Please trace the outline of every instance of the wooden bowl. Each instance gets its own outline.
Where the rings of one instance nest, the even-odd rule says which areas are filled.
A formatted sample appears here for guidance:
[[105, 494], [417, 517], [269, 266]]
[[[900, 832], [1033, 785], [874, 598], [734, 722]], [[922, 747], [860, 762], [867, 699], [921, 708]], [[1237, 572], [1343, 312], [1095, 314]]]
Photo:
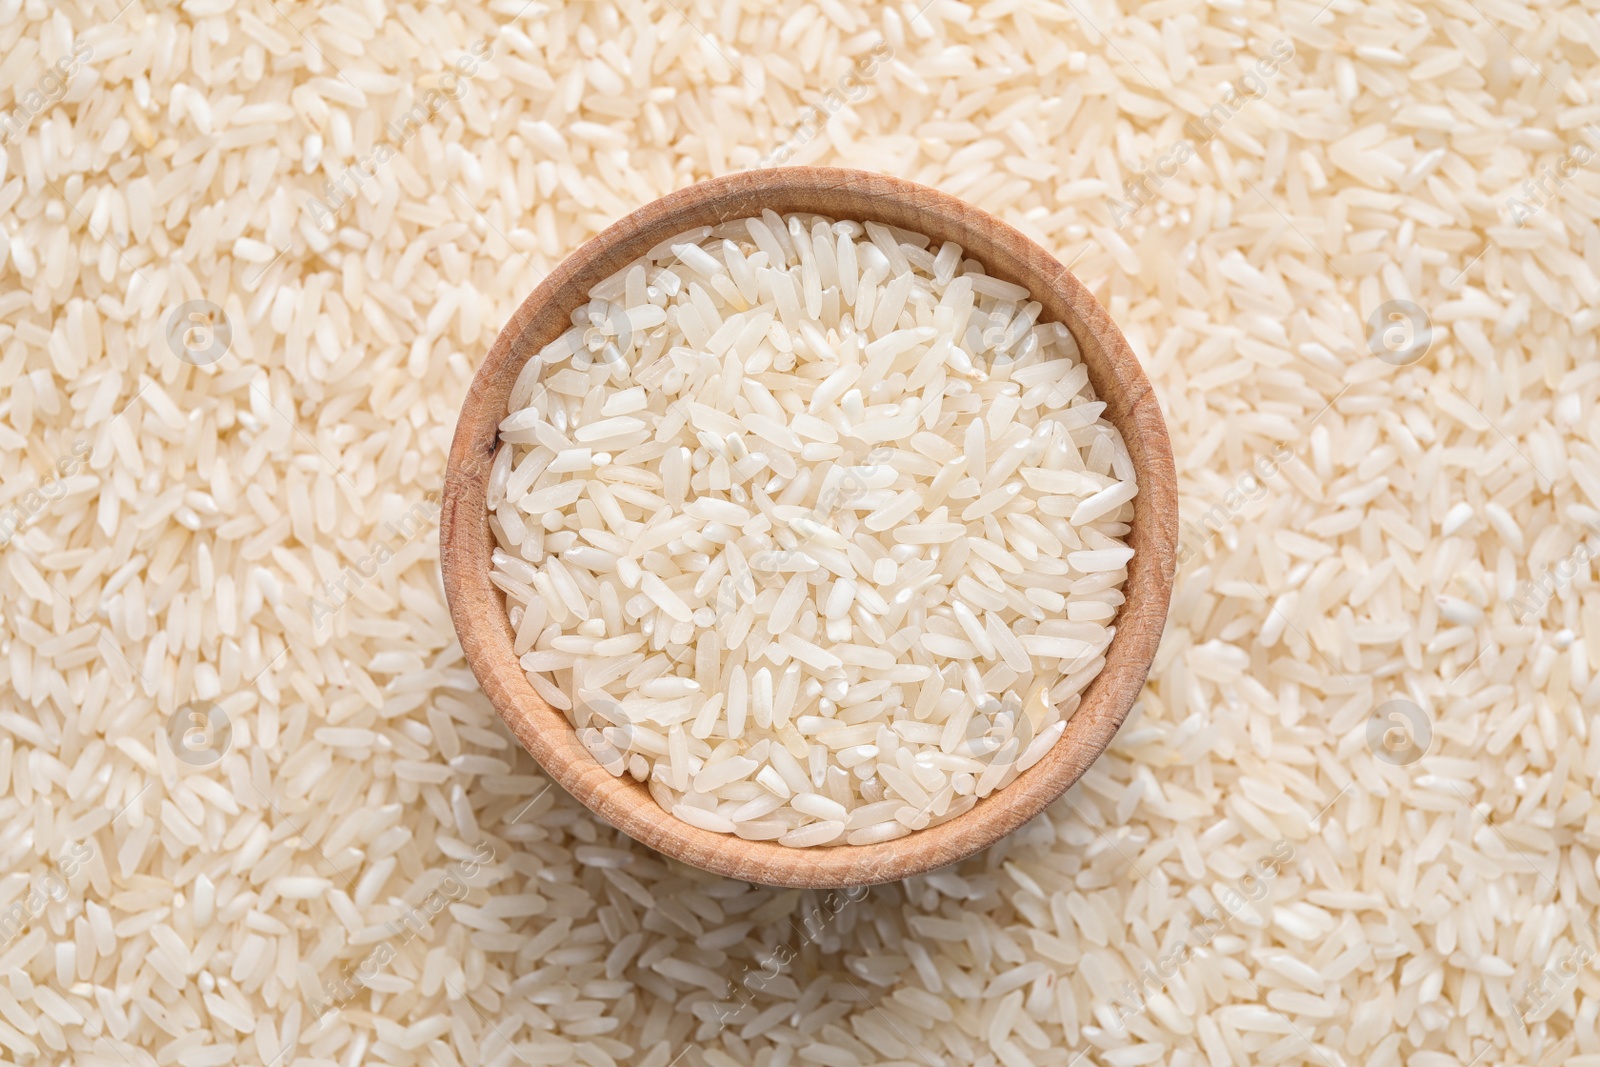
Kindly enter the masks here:
[[[844, 169], [795, 167], [733, 174], [674, 192], [620, 220], [572, 254], [524, 301], [499, 336], [466, 395], [447, 465], [440, 530], [441, 567], [451, 615], [467, 661], [494, 706], [522, 744], [554, 779], [608, 823], [667, 856], [721, 875], [761, 884], [791, 887], [851, 887], [902, 879], [969, 857], [1030, 820], [1074, 783], [1108, 744], [1141, 690], [1163, 630], [1175, 568], [1177, 509], [1174, 465], [1158, 401], [1128, 344], [1105, 310], [1065, 267], [1022, 233], [975, 207], [935, 190], [893, 177]], [[527, 360], [568, 328], [571, 310], [588, 299], [586, 291], [666, 238], [695, 227], [759, 214], [763, 208], [886, 223], [942, 241], [954, 240], [993, 276], [1025, 286], [1044, 307], [1038, 321], [1064, 323], [1075, 337], [1095, 392], [1126, 443], [1140, 482], [1129, 539], [1135, 550], [1103, 671], [1089, 684], [1062, 737], [1039, 762], [958, 818], [887, 843], [798, 849], [699, 829], [664, 812], [641, 783], [608, 774], [584, 748], [565, 716], [538, 697], [519, 665], [504, 599], [489, 579], [493, 540], [486, 513], [486, 486], [512, 384]]]

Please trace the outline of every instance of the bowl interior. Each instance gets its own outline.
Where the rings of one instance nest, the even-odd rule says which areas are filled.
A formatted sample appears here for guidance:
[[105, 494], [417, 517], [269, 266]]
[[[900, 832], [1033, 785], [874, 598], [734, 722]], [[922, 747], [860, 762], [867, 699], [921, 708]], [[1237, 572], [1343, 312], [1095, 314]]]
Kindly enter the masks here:
[[[1177, 515], [1175, 476], [1169, 442], [1157, 400], [1128, 344], [1098, 302], [1055, 258], [1014, 229], [970, 204], [894, 177], [832, 168], [785, 168], [739, 173], [680, 190], [626, 217], [577, 250], [526, 299], [499, 336], [468, 391], [449, 457], [441, 517], [440, 556], [449, 607], [466, 658], [493, 705], [521, 742], [556, 781], [608, 822], [655, 850], [708, 871], [760, 884], [817, 888], [865, 885], [898, 879], [947, 865], [986, 847], [1031, 818], [1073, 784], [1107, 745], [1142, 688], [1164, 625], [1175, 566]], [[487, 523], [486, 490], [497, 434], [514, 381], [528, 359], [570, 327], [570, 313], [595, 285], [677, 232], [761, 213], [762, 208], [880, 222], [957, 243], [993, 276], [1027, 287], [1043, 306], [1039, 321], [1060, 321], [1073, 333], [1106, 416], [1121, 432], [1138, 475], [1139, 491], [1128, 541], [1135, 548], [1104, 669], [1087, 687], [1061, 738], [1039, 762], [958, 818], [885, 844], [797, 849], [770, 842], [753, 842], [687, 825], [661, 809], [640, 782], [611, 776], [584, 748], [563, 713], [543, 702], [520, 670], [503, 596], [488, 580], [493, 539]]]

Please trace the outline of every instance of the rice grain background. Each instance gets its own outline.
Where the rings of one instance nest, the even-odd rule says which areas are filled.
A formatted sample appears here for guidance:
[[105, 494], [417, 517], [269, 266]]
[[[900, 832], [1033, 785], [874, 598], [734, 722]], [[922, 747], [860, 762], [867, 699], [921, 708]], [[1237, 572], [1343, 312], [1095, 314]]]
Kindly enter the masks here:
[[[0, 0], [0, 1053], [7, 1062], [101, 1065], [735, 1065], [1598, 1064], [1600, 599], [1590, 558], [1599, 550], [1600, 21], [1591, 5], [1171, 2], [627, 3]], [[1068, 795], [1011, 839], [956, 868], [851, 895], [758, 889], [669, 864], [597, 822], [546, 780], [493, 716], [455, 646], [437, 574], [435, 504], [460, 396], [501, 322], [558, 259], [626, 211], [701, 177], [778, 162], [874, 168], [933, 185], [997, 213], [1069, 262], [1126, 332], [1163, 397], [1184, 490], [1185, 545], [1169, 627], [1146, 693], [1108, 752]]]

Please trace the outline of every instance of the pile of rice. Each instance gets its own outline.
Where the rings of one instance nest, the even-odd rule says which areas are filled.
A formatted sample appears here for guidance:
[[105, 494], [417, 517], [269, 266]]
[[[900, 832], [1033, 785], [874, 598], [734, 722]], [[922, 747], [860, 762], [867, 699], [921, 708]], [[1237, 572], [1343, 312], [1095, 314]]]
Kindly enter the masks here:
[[[0, 0], [0, 974], [0, 1047], [13, 1062], [155, 1067], [390, 1064], [843, 1067], [854, 1064], [1600, 1064], [1595, 960], [1600, 609], [1588, 533], [1599, 517], [1600, 184], [1589, 139], [1600, 116], [1600, 23], [1584, 6], [1309, 4], [818, 4], [268, 3], [257, 0]], [[508, 737], [466, 671], [442, 602], [433, 526], [446, 449], [470, 374], [501, 324], [547, 269], [610, 221], [674, 187], [765, 159], [857, 165], [921, 180], [991, 209], [1072, 264], [1141, 352], [1167, 412], [1185, 496], [1185, 549], [1168, 630], [1147, 691], [1110, 750], [1066, 797], [1007, 841], [954, 868], [858, 894], [757, 889], [667, 863], [598, 822], [551, 784]]]
[[955, 818], [1038, 762], [1061, 736], [1084, 688], [1103, 666], [1133, 549], [1125, 544], [1138, 485], [1127, 447], [1095, 398], [1072, 335], [1061, 323], [1037, 321], [1042, 308], [1025, 287], [991, 277], [957, 245], [883, 225], [767, 211], [672, 237], [593, 288], [566, 330], [523, 367], [511, 393], [487, 487], [494, 583], [504, 591], [521, 664], [535, 690], [567, 714], [585, 747], [612, 773], [642, 781], [662, 808], [698, 828], [795, 847], [880, 844]]

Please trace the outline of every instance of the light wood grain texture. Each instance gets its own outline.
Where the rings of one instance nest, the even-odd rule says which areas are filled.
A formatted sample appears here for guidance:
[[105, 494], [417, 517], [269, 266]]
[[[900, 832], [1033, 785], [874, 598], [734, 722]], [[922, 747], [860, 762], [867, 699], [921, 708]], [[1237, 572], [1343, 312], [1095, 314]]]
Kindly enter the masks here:
[[[737, 173], [677, 191], [619, 221], [571, 255], [524, 301], [498, 338], [467, 393], [449, 458], [441, 517], [440, 562], [451, 615], [467, 660], [490, 700], [522, 744], [557, 782], [606, 821], [659, 852], [708, 871], [755, 883], [797, 887], [846, 887], [892, 881], [947, 865], [985, 848], [1032, 818], [1074, 783], [1108, 744], [1141, 690], [1162, 633], [1174, 574], [1177, 527], [1176, 483], [1170, 444], [1157, 399], [1125, 339], [1099, 303], [1057, 259], [1020, 233], [974, 206], [928, 188], [888, 176], [841, 169], [800, 167]], [[882, 845], [791, 849], [772, 842], [752, 842], [690, 826], [662, 810], [639, 782], [610, 775], [586, 752], [563, 713], [546, 705], [527, 681], [512, 650], [513, 635], [502, 595], [489, 582], [492, 540], [484, 504], [489, 470], [511, 386], [526, 361], [569, 327], [570, 310], [587, 300], [587, 290], [671, 235], [693, 228], [759, 214], [763, 208], [885, 223], [928, 235], [936, 243], [953, 240], [992, 275], [1024, 286], [1044, 305], [1039, 321], [1063, 322], [1075, 337], [1106, 416], [1120, 430], [1138, 473], [1139, 489], [1129, 541], [1135, 550], [1104, 671], [1090, 683], [1062, 738], [1038, 764], [958, 818]]]

